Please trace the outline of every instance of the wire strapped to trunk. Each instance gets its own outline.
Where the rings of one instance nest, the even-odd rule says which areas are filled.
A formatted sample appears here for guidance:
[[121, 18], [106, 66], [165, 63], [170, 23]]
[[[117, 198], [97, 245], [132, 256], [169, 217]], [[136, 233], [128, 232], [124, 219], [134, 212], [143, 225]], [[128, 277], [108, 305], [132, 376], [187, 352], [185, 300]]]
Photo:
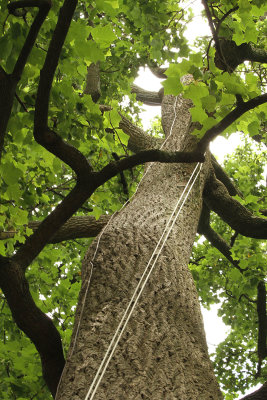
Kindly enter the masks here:
[[[155, 267], [157, 261], [167, 240], [178, 217], [201, 171], [202, 167], [202, 163], [197, 163], [181, 195], [178, 199], [176, 203], [173, 211], [155, 248], [137, 285], [125, 311], [122, 316], [117, 328], [103, 358], [84, 400], [93, 400], [98, 388], [125, 329], [129, 320], [134, 312], [136, 305], [144, 289], [149, 278]], [[95, 251], [93, 256], [90, 261], [91, 269], [82, 303], [80, 317], [77, 326], [70, 357], [73, 355], [79, 332], [89, 288], [94, 266], [94, 261], [96, 257], [101, 239], [102, 236], [109, 225], [117, 213], [116, 211], [98, 237]], [[176, 108], [178, 97], [177, 95], [173, 106], [174, 110], [174, 118], [172, 122], [169, 135], [165, 140], [160, 149], [164, 146], [172, 134], [173, 128], [177, 117]], [[152, 162], [148, 167], [146, 171], [138, 185], [135, 194], [137, 191], [139, 186], [153, 164]], [[122, 206], [121, 212], [131, 199]], [[60, 381], [58, 387], [60, 386]]]
[[152, 272], [175, 223], [180, 213], [185, 202], [189, 195], [200, 172], [203, 164], [198, 163], [195, 168], [189, 180], [177, 202], [173, 211], [158, 242], [146, 267], [142, 275], [130, 300], [126, 309], [114, 334], [109, 346], [101, 363], [97, 371], [90, 387], [84, 400], [92, 400], [105, 373], [110, 361], [123, 333], [139, 299]]

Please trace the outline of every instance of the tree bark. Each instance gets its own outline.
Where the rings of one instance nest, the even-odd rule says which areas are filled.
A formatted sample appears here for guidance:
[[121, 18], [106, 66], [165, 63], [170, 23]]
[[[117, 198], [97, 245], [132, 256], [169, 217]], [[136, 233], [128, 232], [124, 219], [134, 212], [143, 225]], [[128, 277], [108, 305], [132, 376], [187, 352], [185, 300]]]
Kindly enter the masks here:
[[[207, 172], [210, 167], [210, 161], [208, 156], [200, 174], [159, 257], [158, 261], [117, 348], [94, 398], [96, 400], [142, 399], [219, 400], [223, 398], [216, 381], [208, 354], [202, 318], [196, 289], [190, 272], [187, 267], [198, 224], [202, 203], [202, 193]], [[58, 389], [57, 400], [84, 400], [94, 376], [138, 282], [165, 227], [166, 223], [196, 164], [163, 164], [155, 163], [148, 167], [135, 195], [127, 206], [110, 221], [99, 241], [95, 241], [87, 253], [83, 263], [83, 283], [77, 310], [73, 337], [64, 372]], [[190, 102], [179, 97], [167, 96], [163, 98], [162, 115], [163, 126], [167, 139], [162, 149], [168, 150], [191, 150], [196, 142], [189, 134], [191, 120], [189, 110]], [[86, 299], [85, 294], [89, 279], [90, 284]], [[85, 301], [84, 311], [81, 313], [84, 297]], [[77, 341], [74, 340], [79, 325]]]

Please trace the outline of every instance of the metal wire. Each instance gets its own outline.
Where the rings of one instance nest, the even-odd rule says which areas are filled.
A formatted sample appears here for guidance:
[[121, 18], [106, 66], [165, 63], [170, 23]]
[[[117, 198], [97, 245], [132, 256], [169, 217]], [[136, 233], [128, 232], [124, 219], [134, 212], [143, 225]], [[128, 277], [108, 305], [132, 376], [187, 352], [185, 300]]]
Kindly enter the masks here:
[[155, 266], [159, 256], [180, 213], [185, 202], [189, 195], [200, 172], [203, 164], [198, 163], [195, 168], [189, 180], [177, 202], [173, 211], [158, 242], [134, 292], [123, 315], [102, 361], [97, 371], [85, 398], [85, 400], [93, 400], [94, 396], [103, 377], [111, 359], [115, 351], [123, 333], [140, 297], [151, 274]]

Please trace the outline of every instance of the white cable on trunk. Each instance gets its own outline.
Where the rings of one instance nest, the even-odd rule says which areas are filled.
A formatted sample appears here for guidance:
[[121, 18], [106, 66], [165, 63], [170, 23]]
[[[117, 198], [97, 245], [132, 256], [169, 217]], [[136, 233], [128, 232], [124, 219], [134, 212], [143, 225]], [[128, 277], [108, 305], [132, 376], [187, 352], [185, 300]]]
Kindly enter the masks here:
[[173, 211], [157, 244], [136, 288], [124, 313], [101, 363], [94, 378], [85, 398], [85, 400], [93, 400], [95, 394], [107, 368], [115, 350], [131, 316], [149, 278], [155, 266], [159, 256], [181, 211], [184, 204], [189, 195], [200, 172], [203, 164], [198, 163], [195, 168], [189, 180], [177, 202]]

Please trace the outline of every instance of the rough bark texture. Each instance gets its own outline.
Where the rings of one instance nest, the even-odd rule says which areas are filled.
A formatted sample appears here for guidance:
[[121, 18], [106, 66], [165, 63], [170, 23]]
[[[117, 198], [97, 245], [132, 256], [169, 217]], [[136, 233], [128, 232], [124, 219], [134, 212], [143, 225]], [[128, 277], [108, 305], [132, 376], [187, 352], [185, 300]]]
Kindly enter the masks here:
[[[99, 387], [94, 400], [164, 399], [189, 400], [219, 400], [223, 398], [219, 390], [208, 355], [202, 319], [197, 294], [193, 280], [187, 266], [196, 232], [202, 203], [202, 194], [206, 173], [209, 166], [207, 160], [160, 256], [154, 270]], [[78, 338], [72, 355], [73, 340], [58, 392], [57, 400], [84, 400], [86, 394], [123, 313], [176, 203], [195, 166], [191, 164], [164, 164], [154, 163], [147, 171], [133, 199], [108, 225], [101, 238], [91, 272], [91, 263], [96, 247], [97, 240], [88, 251], [83, 264], [83, 285], [77, 310], [74, 334], [81, 314], [81, 305], [87, 283], [92, 271], [89, 289], [80, 323]], [[189, 101], [178, 97], [176, 107], [176, 120], [170, 136], [170, 131], [174, 117], [174, 97], [166, 96], [163, 101], [163, 127], [168, 138], [163, 148], [171, 150], [191, 149], [195, 142], [188, 134], [190, 126]]]

